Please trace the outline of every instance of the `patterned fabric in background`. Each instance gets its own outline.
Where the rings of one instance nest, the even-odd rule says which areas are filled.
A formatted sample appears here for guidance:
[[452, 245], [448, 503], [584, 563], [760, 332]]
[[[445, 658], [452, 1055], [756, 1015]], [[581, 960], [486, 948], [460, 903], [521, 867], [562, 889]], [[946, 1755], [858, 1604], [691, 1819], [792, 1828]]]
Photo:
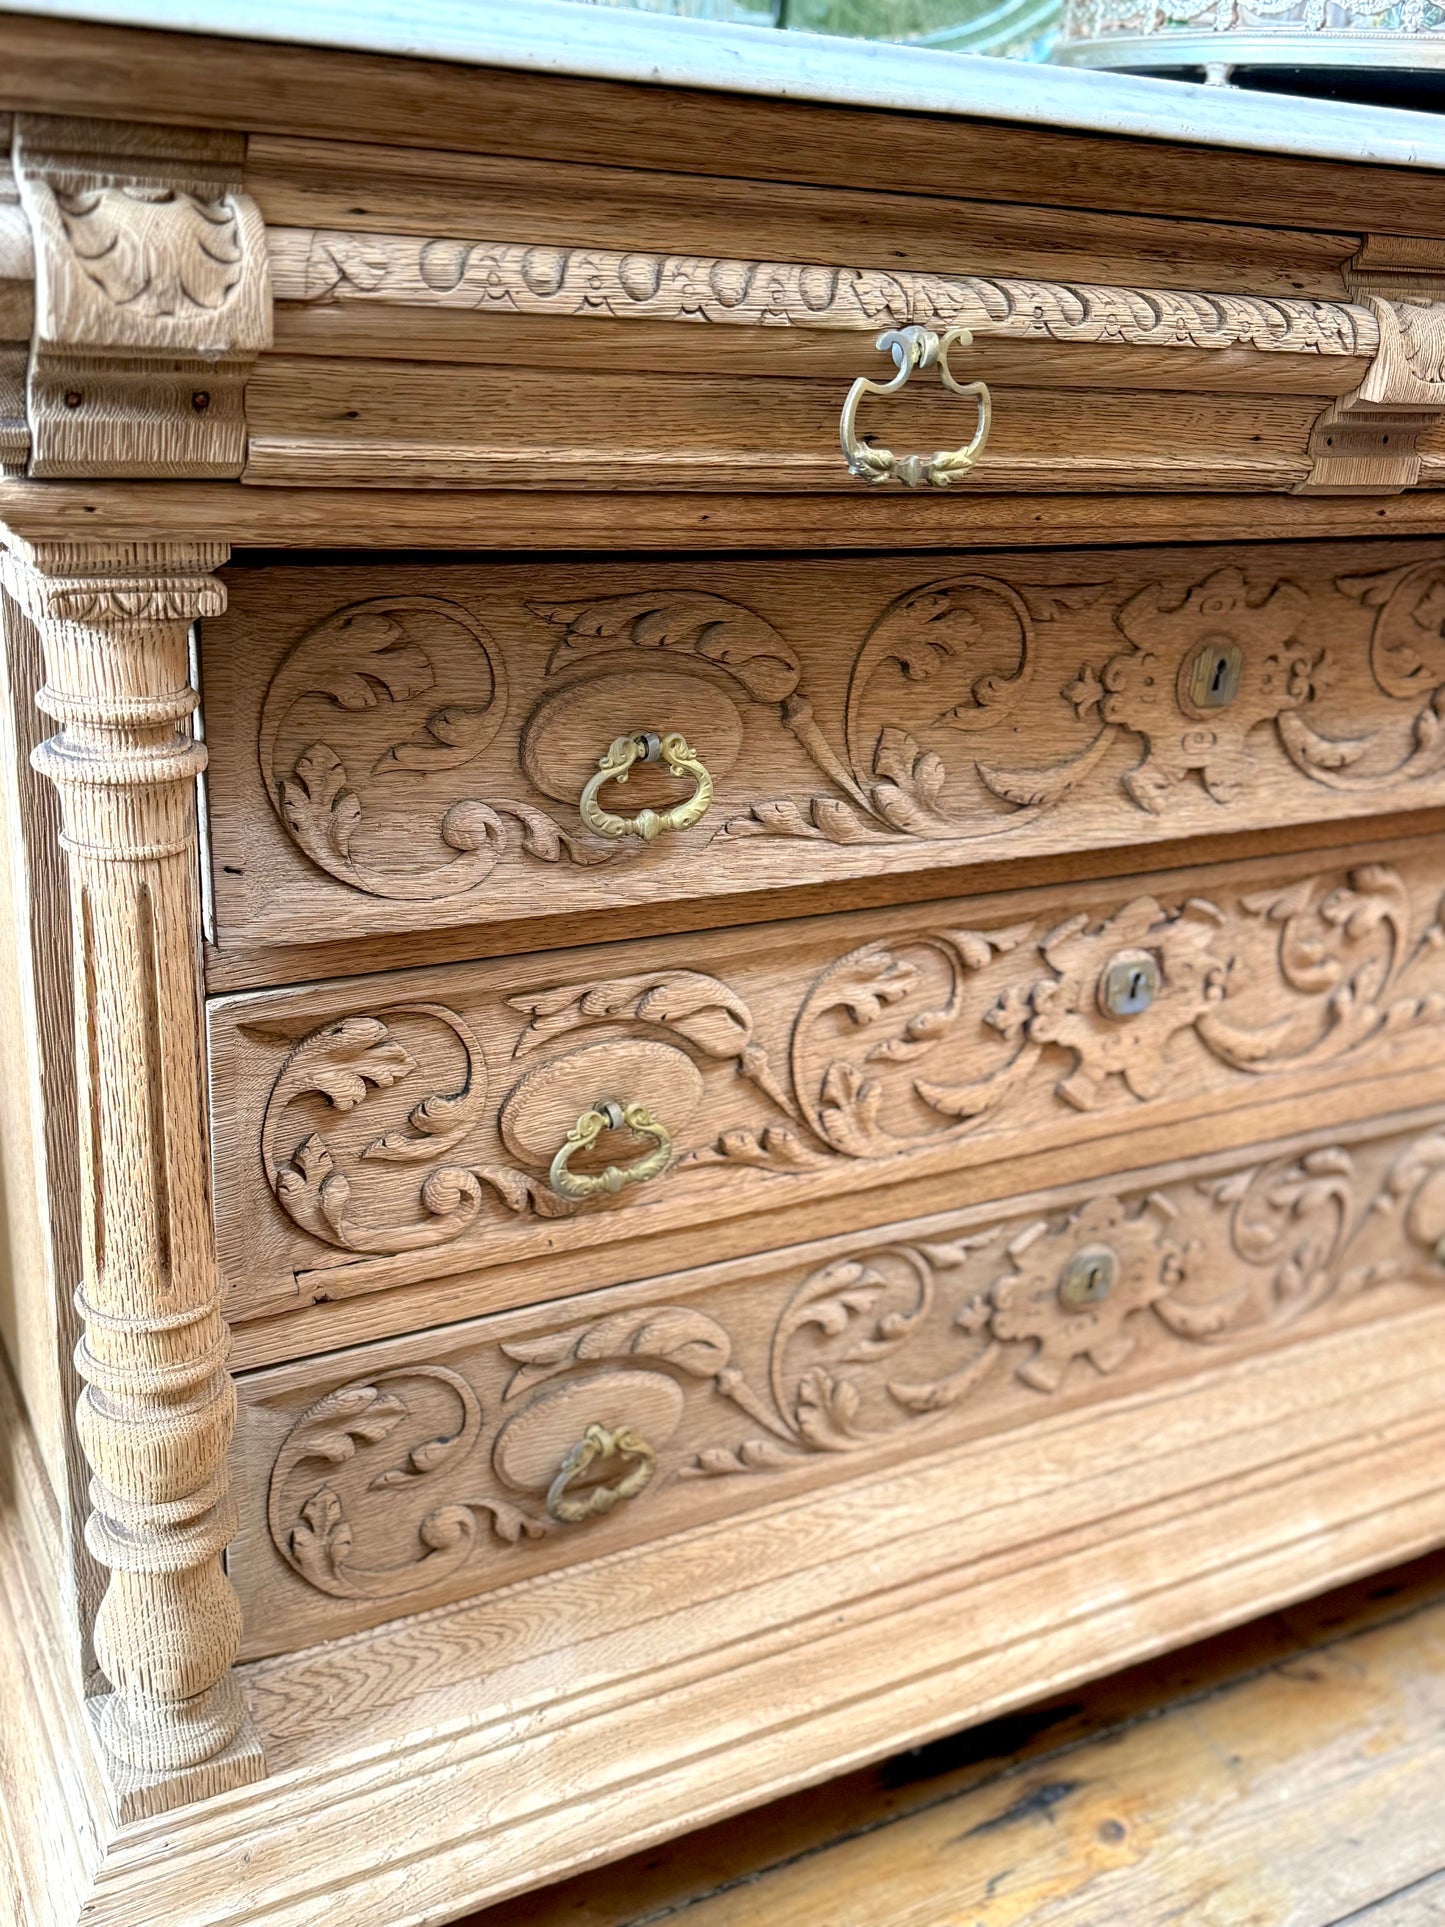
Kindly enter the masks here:
[[1038, 60], [1046, 59], [1057, 29], [1061, 0], [580, 0], [581, 4], [622, 7], [684, 17], [869, 38], [938, 49]]

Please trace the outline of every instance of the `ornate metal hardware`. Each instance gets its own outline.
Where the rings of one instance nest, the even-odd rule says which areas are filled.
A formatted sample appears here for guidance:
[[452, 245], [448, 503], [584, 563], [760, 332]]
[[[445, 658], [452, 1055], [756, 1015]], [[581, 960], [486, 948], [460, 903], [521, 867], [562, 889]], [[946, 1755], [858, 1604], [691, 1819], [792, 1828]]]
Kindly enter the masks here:
[[[891, 356], [898, 372], [885, 384], [860, 376], [852, 385], [842, 408], [839, 439], [851, 474], [873, 485], [895, 479], [906, 486], [946, 487], [975, 464], [987, 443], [991, 421], [991, 395], [985, 382], [960, 383], [952, 373], [948, 358], [952, 346], [970, 346], [973, 337], [968, 329], [956, 326], [941, 337], [929, 329], [914, 325], [881, 333], [874, 345]], [[979, 417], [972, 440], [963, 448], [935, 452], [931, 457], [919, 455], [896, 456], [892, 451], [859, 440], [856, 431], [856, 413], [864, 395], [889, 396], [904, 388], [915, 370], [936, 368], [948, 392], [975, 400]]]
[[[552, 1160], [549, 1176], [552, 1189], [565, 1198], [584, 1201], [602, 1195], [614, 1195], [628, 1186], [643, 1183], [663, 1173], [672, 1157], [672, 1141], [665, 1127], [641, 1104], [606, 1099], [581, 1115]], [[655, 1148], [632, 1164], [620, 1166], [610, 1164], [597, 1174], [572, 1173], [568, 1167], [572, 1157], [591, 1148], [605, 1130], [626, 1128], [636, 1137], [652, 1140]]]
[[[545, 1501], [548, 1514], [561, 1523], [577, 1523], [609, 1513], [618, 1503], [636, 1496], [650, 1481], [656, 1469], [655, 1452], [639, 1434], [627, 1427], [612, 1431], [599, 1424], [589, 1425], [582, 1439], [569, 1449], [549, 1489]], [[614, 1483], [599, 1483], [574, 1494], [568, 1488], [597, 1461], [615, 1457], [630, 1466]]]
[[[641, 731], [616, 738], [599, 760], [597, 773], [588, 780], [579, 802], [580, 815], [589, 828], [612, 839], [635, 835], [650, 843], [662, 832], [688, 829], [700, 820], [712, 801], [713, 785], [711, 776], [680, 732]], [[630, 769], [638, 762], [660, 763], [678, 778], [691, 778], [695, 786], [691, 796], [661, 813], [646, 807], [630, 818], [603, 810], [596, 798], [606, 782], [626, 783]]]

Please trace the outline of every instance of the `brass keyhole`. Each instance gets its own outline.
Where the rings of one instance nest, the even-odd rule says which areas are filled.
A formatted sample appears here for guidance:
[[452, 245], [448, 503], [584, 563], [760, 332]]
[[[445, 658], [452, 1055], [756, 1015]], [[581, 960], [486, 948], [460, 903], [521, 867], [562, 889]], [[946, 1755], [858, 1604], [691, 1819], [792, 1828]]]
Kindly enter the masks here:
[[1099, 1001], [1105, 1013], [1118, 1019], [1140, 1014], [1149, 1008], [1158, 992], [1161, 980], [1159, 966], [1154, 957], [1146, 952], [1122, 953], [1108, 965], [1100, 981]]
[[1059, 1286], [1059, 1299], [1068, 1308], [1079, 1309], [1095, 1304], [1107, 1297], [1114, 1283], [1117, 1269], [1115, 1254], [1106, 1246], [1084, 1248], [1077, 1252], [1067, 1267]]
[[1180, 693], [1186, 708], [1196, 713], [1222, 710], [1234, 701], [1240, 690], [1244, 660], [1241, 646], [1228, 637], [1207, 637], [1186, 659], [1182, 669]]

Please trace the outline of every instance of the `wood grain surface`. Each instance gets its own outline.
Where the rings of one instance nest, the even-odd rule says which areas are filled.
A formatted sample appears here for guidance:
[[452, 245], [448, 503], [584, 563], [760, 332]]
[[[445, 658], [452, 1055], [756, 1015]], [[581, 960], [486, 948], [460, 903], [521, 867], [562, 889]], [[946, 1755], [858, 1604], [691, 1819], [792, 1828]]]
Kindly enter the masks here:
[[[1445, 950], [1434, 935], [1445, 876], [1436, 838], [1353, 847], [1345, 864], [1306, 854], [1088, 884], [445, 967], [216, 1000], [209, 1004], [217, 1237], [233, 1320], [584, 1250], [620, 1278], [655, 1270], [628, 1241], [753, 1216], [752, 1239], [775, 1245], [811, 1235], [810, 1212], [852, 1209], [871, 1191], [878, 1216], [899, 1210], [899, 1182], [985, 1166], [987, 1196], [1008, 1196], [1010, 1159], [1093, 1143], [1114, 1160], [1148, 1161], [1124, 1147], [1133, 1134], [1208, 1133], [1211, 1119], [1232, 1113], [1241, 1132], [1279, 1102], [1314, 1120], [1339, 1122], [1383, 1107], [1359, 1081], [1404, 1076], [1424, 1102], [1437, 1056]], [[605, 1097], [649, 1105], [673, 1139], [672, 1167], [650, 1181], [582, 1205], [558, 1197], [547, 1170], [572, 1121]], [[1158, 977], [1146, 1008], [1114, 1015], [1104, 1003], [1110, 971], [1136, 960]], [[605, 1136], [592, 1167], [637, 1159], [640, 1147], [624, 1129]], [[498, 1270], [488, 1299], [521, 1285]]]
[[[216, 942], [294, 943], [796, 886], [1428, 806], [1445, 800], [1445, 743], [1434, 708], [1445, 685], [1445, 565], [1435, 544], [1301, 546], [970, 555], [948, 570], [913, 558], [569, 565], [236, 569], [228, 578], [230, 611], [203, 634]], [[682, 731], [713, 777], [713, 800], [695, 828], [655, 838], [599, 836], [578, 815], [581, 792], [614, 738], [643, 729]], [[642, 768], [601, 796], [608, 811], [681, 801], [691, 786]], [[1206, 658], [1234, 683], [1190, 692]]]
[[1224, 287], [1276, 297], [1348, 298], [1343, 268], [1359, 244], [1354, 234], [1221, 221], [1050, 207], [990, 199], [991, 178], [977, 180], [972, 193], [929, 191], [916, 179], [902, 193], [780, 179], [736, 181], [652, 165], [629, 165], [621, 150], [605, 165], [484, 152], [469, 154], [345, 139], [288, 138], [258, 132], [246, 144], [245, 184], [271, 228], [498, 238], [546, 245], [670, 251], [974, 274], [1012, 273], [1036, 277]]
[[922, 153], [931, 179], [986, 184], [989, 198], [1003, 203], [1126, 212], [1258, 226], [1429, 235], [1445, 232], [1427, 170], [1311, 159], [954, 118], [542, 75], [86, 23], [7, 17], [0, 25], [0, 108], [213, 127], [219, 123], [254, 133], [373, 144], [595, 164], [599, 161], [720, 179], [839, 184], [862, 190], [915, 193]]
[[100, 516], [119, 539], [142, 539], [160, 525], [184, 539], [221, 540], [262, 550], [587, 551], [603, 553], [848, 549], [1048, 548], [1070, 543], [1230, 541], [1240, 543], [1310, 537], [1439, 536], [1445, 519], [1439, 500], [1429, 490], [1382, 498], [1167, 494], [1121, 498], [1118, 493], [983, 495], [954, 491], [761, 496], [619, 491], [615, 494], [547, 491], [255, 488], [242, 484], [54, 483], [0, 482], [0, 522], [22, 539], [88, 539]]
[[[890, 1226], [865, 1238], [816, 1238], [804, 1247], [584, 1295], [548, 1312], [531, 1308], [242, 1376], [232, 1475], [241, 1521], [227, 1564], [242, 1601], [248, 1654], [288, 1649], [650, 1540], [689, 1532], [891, 1461], [903, 1488], [909, 1461], [962, 1437], [981, 1439], [1210, 1372], [1250, 1351], [1439, 1300], [1445, 1217], [1445, 1113], [1434, 1112], [1096, 1179], [1090, 1184]], [[547, 1489], [591, 1425], [633, 1434], [649, 1458], [646, 1484], [595, 1518], [559, 1521]], [[615, 1486], [630, 1466], [609, 1451], [591, 1477]]]
[[1433, 1737], [1445, 1712], [1445, 1555], [1436, 1553], [1013, 1715], [969, 1730], [546, 1891], [472, 1916], [458, 1927], [774, 1927], [1100, 1927], [1177, 1919], [1233, 1927], [1419, 1927], [1445, 1918], [1445, 1827], [1433, 1791], [1438, 1762]]

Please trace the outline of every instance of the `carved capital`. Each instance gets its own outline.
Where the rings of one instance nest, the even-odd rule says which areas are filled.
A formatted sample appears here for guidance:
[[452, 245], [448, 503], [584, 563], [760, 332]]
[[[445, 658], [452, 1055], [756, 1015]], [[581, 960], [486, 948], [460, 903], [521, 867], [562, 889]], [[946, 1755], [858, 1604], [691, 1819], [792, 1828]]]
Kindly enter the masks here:
[[[245, 460], [244, 384], [257, 354], [271, 339], [271, 300], [264, 225], [257, 205], [241, 191], [241, 137], [181, 129], [17, 115], [12, 136], [13, 178], [33, 251], [33, 310], [26, 389], [30, 475], [37, 477], [234, 477]], [[6, 252], [4, 203], [0, 200], [0, 344], [4, 338]]]
[[190, 727], [196, 697], [188, 675], [188, 629], [197, 615], [223, 609], [225, 591], [209, 572], [225, 560], [224, 547], [166, 544], [15, 545], [0, 564], [0, 577], [42, 634], [47, 680], [36, 700], [62, 727], [34, 753], [36, 766], [58, 786], [70, 872], [76, 988], [82, 1235], [79, 1437], [93, 1474], [86, 1544], [111, 1575], [95, 1624], [95, 1653], [114, 1690], [92, 1706], [118, 1816], [137, 1818], [256, 1777], [262, 1764], [230, 1666], [240, 1638], [239, 1608], [220, 1559], [236, 1525], [225, 1472], [235, 1406], [214, 1253], [202, 1069], [195, 778], [206, 758]]

